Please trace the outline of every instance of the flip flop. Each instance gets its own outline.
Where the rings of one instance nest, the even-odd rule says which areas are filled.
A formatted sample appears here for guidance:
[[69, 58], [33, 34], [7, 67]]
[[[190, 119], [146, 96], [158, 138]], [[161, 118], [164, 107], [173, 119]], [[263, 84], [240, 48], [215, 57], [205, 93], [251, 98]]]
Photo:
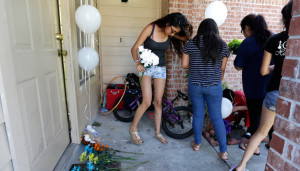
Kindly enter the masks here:
[[[135, 144], [137, 145], [141, 145], [143, 142], [140, 137], [137, 131], [132, 131], [132, 133], [129, 129], [129, 133], [131, 137], [131, 141]], [[135, 135], [135, 139], [134, 137]]]
[[[240, 149], [244, 151], [246, 150], [247, 146], [247, 144], [241, 143], [240, 142], [239, 147]], [[260, 154], [260, 152], [258, 153], [253, 152], [255, 153], [252, 154], [259, 156]]]
[[161, 143], [166, 144], [168, 143], [168, 141], [161, 133], [156, 135], [155, 136]]

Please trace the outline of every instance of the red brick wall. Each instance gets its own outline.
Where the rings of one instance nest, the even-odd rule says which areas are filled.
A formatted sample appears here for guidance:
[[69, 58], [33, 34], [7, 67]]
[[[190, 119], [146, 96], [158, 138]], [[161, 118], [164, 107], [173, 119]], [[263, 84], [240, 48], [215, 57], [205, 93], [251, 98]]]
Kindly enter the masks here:
[[278, 103], [277, 113], [274, 125], [274, 132], [273, 134], [274, 138], [271, 143], [271, 148], [269, 152], [265, 171], [281, 170], [294, 171], [300, 171], [300, 61], [300, 47], [299, 49], [300, 41], [300, 0], [294, 0], [293, 12], [293, 16], [290, 26], [289, 34], [290, 36], [288, 41], [287, 46], [286, 58], [284, 62], [282, 74], [283, 76], [280, 87], [280, 95]]
[[[262, 14], [265, 18], [268, 24], [270, 30], [275, 33], [282, 31], [283, 26], [281, 23], [281, 15], [280, 10], [288, 0], [282, 0], [278, 1], [270, 0], [241, 0], [237, 1], [229, 0], [222, 0], [227, 7], [228, 11], [227, 18], [225, 22], [219, 29], [221, 37], [228, 43], [230, 41], [235, 38], [240, 39], [244, 39], [243, 35], [240, 32], [240, 22], [242, 18], [248, 14], [253, 13], [257, 13]], [[169, 0], [169, 13], [176, 12], [180, 12], [187, 16], [188, 20], [193, 24], [194, 28], [194, 32], [195, 34], [200, 23], [204, 18], [206, 6], [215, 0]], [[169, 53], [168, 58], [168, 64], [167, 68], [168, 72], [167, 79], [167, 95], [168, 99], [172, 99], [176, 94], [176, 90], [180, 90], [187, 93], [187, 78], [185, 78], [187, 71], [181, 68], [180, 58]], [[242, 90], [241, 72], [236, 71], [233, 67], [233, 61], [236, 55], [231, 55], [228, 62], [225, 74], [224, 80], [228, 83], [229, 87], [235, 90]]]

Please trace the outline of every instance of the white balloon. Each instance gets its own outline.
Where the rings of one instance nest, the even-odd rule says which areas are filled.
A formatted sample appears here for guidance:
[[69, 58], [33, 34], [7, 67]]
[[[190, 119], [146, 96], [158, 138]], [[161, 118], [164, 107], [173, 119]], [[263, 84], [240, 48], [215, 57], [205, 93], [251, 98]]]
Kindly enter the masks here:
[[225, 21], [227, 17], [227, 8], [223, 2], [219, 1], [215, 1], [211, 3], [207, 6], [207, 7], [205, 11], [205, 18], [210, 18], [214, 20], [217, 23], [218, 27], [222, 25]]
[[81, 68], [87, 71], [90, 71], [94, 69], [98, 65], [99, 59], [98, 53], [92, 48], [88, 47], [83, 47], [85, 48], [80, 49], [78, 53], [78, 61]]
[[91, 34], [95, 33], [99, 28], [101, 24], [101, 16], [98, 10], [98, 9], [91, 5], [83, 5], [79, 7], [78, 7], [75, 13], [75, 20], [77, 25], [84, 33]]
[[221, 106], [222, 118], [224, 119], [228, 117], [232, 112], [233, 107], [231, 101], [228, 99], [223, 97], [222, 100], [222, 108]]

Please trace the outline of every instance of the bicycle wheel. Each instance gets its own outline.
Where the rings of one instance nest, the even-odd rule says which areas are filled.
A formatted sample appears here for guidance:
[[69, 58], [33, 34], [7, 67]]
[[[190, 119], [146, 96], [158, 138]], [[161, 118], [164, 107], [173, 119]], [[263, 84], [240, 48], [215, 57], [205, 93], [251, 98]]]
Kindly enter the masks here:
[[[175, 110], [179, 116], [180, 120], [176, 120], [176, 119], [170, 116], [164, 116], [162, 122], [162, 127], [165, 133], [172, 138], [177, 139], [183, 139], [188, 137], [192, 135], [193, 134], [192, 125], [192, 119], [193, 115], [192, 113], [192, 109], [186, 106], [179, 106], [174, 108]], [[170, 114], [175, 116], [176, 115], [174, 112]]]
[[[130, 109], [129, 104], [130, 103], [136, 98], [136, 95], [135, 95], [129, 99], [125, 100], [124, 101], [124, 105], [123, 109], [118, 109], [118, 107], [115, 108], [115, 110], [113, 110], [114, 115], [116, 118], [117, 119], [124, 122], [129, 122], [133, 121], [136, 110], [139, 104], [140, 104], [139, 99], [136, 103], [138, 104], [137, 105], [133, 110]], [[115, 102], [115, 106], [118, 103], [119, 99]]]

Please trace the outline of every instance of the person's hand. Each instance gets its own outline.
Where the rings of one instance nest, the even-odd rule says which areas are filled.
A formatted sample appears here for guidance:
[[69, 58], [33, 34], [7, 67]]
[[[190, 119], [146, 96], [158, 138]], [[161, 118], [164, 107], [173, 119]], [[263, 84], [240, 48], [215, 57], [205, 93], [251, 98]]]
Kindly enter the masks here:
[[238, 106], [234, 106], [236, 107], [233, 107], [232, 113], [233, 113], [239, 110]]
[[136, 65], [137, 70], [140, 72], [145, 72], [146, 70], [142, 64], [140, 63]]

